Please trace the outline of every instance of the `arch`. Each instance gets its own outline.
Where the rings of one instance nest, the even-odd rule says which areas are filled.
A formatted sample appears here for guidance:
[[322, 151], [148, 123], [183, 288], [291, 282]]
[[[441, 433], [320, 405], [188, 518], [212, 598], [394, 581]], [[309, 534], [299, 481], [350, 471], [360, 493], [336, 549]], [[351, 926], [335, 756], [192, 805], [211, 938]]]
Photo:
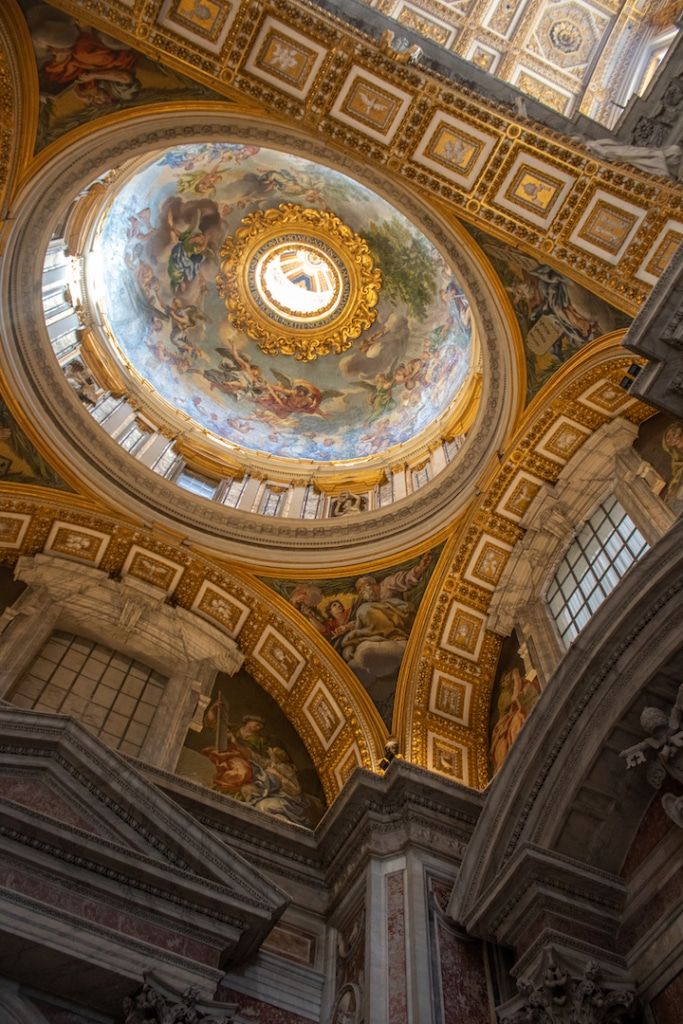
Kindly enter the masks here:
[[[226, 648], [235, 640], [244, 656], [244, 664], [255, 679], [276, 701], [302, 739], [320, 776], [327, 800], [331, 803], [357, 765], [375, 771], [384, 750], [386, 729], [362, 685], [345, 665], [338, 664], [323, 640], [296, 617], [296, 612], [259, 582], [190, 548], [180, 537], [111, 516], [78, 498], [34, 496], [28, 488], [16, 485], [0, 496], [0, 522], [5, 524], [0, 550], [3, 561], [13, 564], [22, 555], [45, 554], [100, 578], [110, 576], [154, 585], [165, 601], [209, 623], [213, 634], [223, 634]], [[5, 610], [3, 621], [10, 624], [17, 614], [17, 607]], [[278, 666], [278, 649], [285, 651], [284, 668]]]
[[[508, 581], [504, 574], [527, 530], [524, 515], [534, 497], [555, 484], [569, 460], [586, 444], [596, 431], [619, 416], [636, 424], [653, 413], [620, 389], [619, 382], [632, 359], [624, 354], [619, 344], [621, 333], [604, 336], [568, 361], [545, 391], [532, 402], [506, 451], [482, 475], [481, 491], [444, 551], [442, 577], [430, 592], [430, 603], [425, 602], [403, 663], [397, 691], [397, 704], [404, 731], [402, 740], [411, 760], [481, 789], [488, 783], [488, 733], [490, 695], [501, 643], [490, 608]], [[512, 490], [521, 479], [530, 483], [523, 510], [510, 504]], [[480, 564], [490, 551], [488, 570]], [[567, 445], [565, 451], [556, 446], [561, 441]], [[598, 394], [602, 407], [593, 400]]]
[[20, 179], [31, 159], [35, 143], [38, 120], [39, 102], [37, 73], [32, 43], [25, 18], [16, 0], [7, 0], [0, 9], [0, 93], [2, 97], [2, 115], [0, 122], [0, 222], [4, 220], [10, 208]]
[[[485, 821], [475, 827], [448, 910], [461, 922], [475, 931], [483, 911], [483, 897], [508, 862], [528, 846], [556, 851], [562, 856], [576, 858], [580, 854], [571, 833], [573, 815], [582, 814], [581, 791], [600, 775], [600, 789], [605, 800], [604, 821], [593, 821], [591, 841], [580, 858], [599, 873], [618, 872], [653, 793], [644, 778], [627, 774], [618, 753], [623, 738], [633, 734], [635, 722], [658, 671], [681, 655], [680, 620], [683, 609], [683, 524], [679, 521], [642, 559], [600, 607], [564, 659], [525, 728], [525, 742], [513, 748], [488, 792]], [[599, 763], [604, 751], [614, 762], [609, 782]]]

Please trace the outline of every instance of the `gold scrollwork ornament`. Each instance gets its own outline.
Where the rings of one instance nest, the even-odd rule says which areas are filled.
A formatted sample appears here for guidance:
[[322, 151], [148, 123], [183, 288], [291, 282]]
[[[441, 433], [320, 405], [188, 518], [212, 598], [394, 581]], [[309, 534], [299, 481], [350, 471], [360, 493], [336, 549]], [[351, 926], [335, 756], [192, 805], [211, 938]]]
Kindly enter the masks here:
[[255, 211], [244, 217], [239, 228], [222, 246], [220, 272], [216, 280], [230, 319], [236, 328], [252, 338], [266, 354], [294, 356], [297, 360], [309, 362], [327, 354], [344, 352], [375, 321], [382, 279], [366, 241], [330, 211], [307, 208], [294, 204], [280, 204], [277, 208]]

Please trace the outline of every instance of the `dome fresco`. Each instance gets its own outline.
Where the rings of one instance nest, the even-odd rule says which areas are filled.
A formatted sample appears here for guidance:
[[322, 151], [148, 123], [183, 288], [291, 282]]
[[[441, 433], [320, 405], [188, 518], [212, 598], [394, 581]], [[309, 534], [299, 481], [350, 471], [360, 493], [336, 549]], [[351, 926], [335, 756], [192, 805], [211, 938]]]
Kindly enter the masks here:
[[[103, 217], [87, 268], [100, 308], [124, 359], [170, 404], [219, 437], [244, 448], [277, 456], [330, 462], [372, 456], [415, 437], [448, 409], [469, 372], [472, 342], [471, 312], [460, 284], [439, 252], [414, 224], [374, 192], [335, 170], [291, 155], [251, 145], [212, 143], [176, 147], [152, 158], [122, 184]], [[283, 206], [332, 212], [348, 236], [367, 243], [371, 263], [382, 275], [372, 314], [343, 352], [332, 351], [308, 362], [283, 353], [267, 354], [229, 313], [230, 288], [222, 296], [217, 282], [225, 240], [239, 238], [257, 212], [284, 210]], [[337, 256], [334, 238], [325, 239], [290, 233], [274, 240], [265, 259], [243, 280], [256, 284], [265, 317], [314, 317], [349, 300], [343, 259]]]

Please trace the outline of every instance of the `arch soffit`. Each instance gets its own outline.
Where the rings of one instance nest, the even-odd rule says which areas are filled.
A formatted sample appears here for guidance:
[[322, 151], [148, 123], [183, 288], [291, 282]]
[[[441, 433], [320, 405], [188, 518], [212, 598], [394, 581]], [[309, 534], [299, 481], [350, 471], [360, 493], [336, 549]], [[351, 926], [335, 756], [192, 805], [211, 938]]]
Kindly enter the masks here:
[[[566, 825], [573, 813], [581, 814], [580, 792], [589, 781], [603, 747], [618, 761], [618, 745], [631, 728], [615, 739], [616, 747], [607, 740], [625, 720], [657, 672], [680, 651], [680, 619], [683, 609], [683, 524], [679, 523], [635, 566], [618, 590], [601, 606], [567, 654], [550, 686], [544, 691], [524, 730], [524, 743], [514, 745], [488, 793], [485, 810], [475, 828], [448, 911], [462, 923], [475, 928], [488, 893], [506, 864], [527, 845], [550, 850], [557, 849]], [[639, 824], [639, 813], [630, 815], [619, 796], [627, 766], [620, 762], [613, 776], [614, 792], [605, 791], [605, 776], [601, 774], [600, 796], [613, 798], [600, 833], [606, 837], [619, 828], [621, 855], [625, 855]], [[582, 857], [599, 871], [618, 871], [611, 848], [606, 853], [603, 844], [595, 841]], [[631, 796], [641, 815], [648, 803], [633, 792]]]
[[[129, 459], [111, 440], [92, 430], [91, 421], [37, 338], [47, 343], [41, 308], [29, 286], [37, 271], [37, 255], [47, 243], [56, 209], [112, 165], [137, 153], [192, 139], [224, 138], [227, 130], [281, 149], [293, 144], [304, 156], [330, 162], [386, 194], [390, 182], [386, 172], [364, 167], [358, 170], [351, 157], [289, 126], [275, 124], [257, 126], [252, 111], [245, 116], [223, 102], [195, 103], [136, 108], [103, 117], [86, 133], [77, 128], [52, 144], [50, 161], [41, 154], [34, 177], [23, 181], [12, 240], [13, 258], [6, 262], [4, 290], [7, 296], [4, 331], [18, 355], [5, 354], [3, 371], [9, 383], [8, 398], [13, 412], [35, 442], [45, 450], [47, 436], [51, 437], [49, 459], [81, 492], [90, 477], [92, 493], [106, 494], [108, 503], [130, 515], [148, 516], [147, 501], [152, 501], [169, 516], [167, 526], [196, 533], [196, 542], [222, 549], [229, 534], [231, 551], [252, 563], [281, 566], [288, 557], [299, 566], [307, 550], [312, 563], [322, 543], [329, 558], [336, 547], [335, 564], [344, 565], [361, 558], [361, 540], [371, 541], [376, 552], [397, 554], [397, 539], [403, 537], [400, 548], [417, 545], [447, 526], [473, 494], [481, 469], [506, 440], [519, 416], [523, 401], [524, 357], [518, 326], [497, 276], [478, 263], [478, 249], [462, 226], [426, 209], [421, 199], [404, 188], [403, 211], [414, 217], [442, 248], [465, 253], [461, 277], [472, 298], [484, 352], [484, 383], [479, 414], [457, 463], [458, 473], [443, 472], [415, 496], [368, 514], [366, 523], [316, 522], [303, 536], [300, 523], [281, 519], [276, 522], [221, 508], [220, 523], [211, 504], [186, 493]], [[12, 308], [22, 308], [22, 328], [12, 321]], [[67, 429], [70, 437], [57, 440], [56, 435]], [[9, 281], [10, 263], [15, 269], [14, 282]], [[22, 406], [31, 409], [31, 417], [22, 414]]]
[[515, 548], [526, 534], [525, 514], [538, 494], [556, 483], [562, 472], [597, 430], [620, 416], [636, 425], [652, 414], [652, 409], [629, 397], [618, 385], [632, 359], [620, 347], [621, 331], [603, 337], [568, 361], [546, 388], [530, 405], [511, 443], [480, 486], [481, 492], [444, 550], [439, 566], [439, 577], [431, 581], [429, 601], [423, 601], [401, 668], [397, 689], [395, 719], [406, 755], [413, 761], [480, 789], [489, 782], [488, 739], [491, 694], [502, 638], [493, 629], [492, 606]]
[[38, 80], [33, 47], [25, 18], [15, 0], [7, 0], [0, 8], [0, 103], [0, 221], [4, 219], [10, 206], [20, 178], [31, 161], [35, 143], [39, 109]]
[[301, 737], [320, 776], [328, 803], [332, 802], [356, 766], [375, 770], [383, 752], [387, 731], [362, 685], [344, 663], [337, 663], [326, 643], [306, 624], [298, 621], [295, 611], [285, 601], [247, 574], [225, 567], [197, 553], [165, 531], [150, 529], [103, 514], [78, 498], [49, 498], [30, 487], [4, 485], [0, 487], [0, 560], [12, 564], [21, 556], [40, 553], [125, 578], [136, 579], [164, 590], [168, 601], [200, 616], [237, 643], [245, 658], [244, 664], [258, 683], [273, 697]]

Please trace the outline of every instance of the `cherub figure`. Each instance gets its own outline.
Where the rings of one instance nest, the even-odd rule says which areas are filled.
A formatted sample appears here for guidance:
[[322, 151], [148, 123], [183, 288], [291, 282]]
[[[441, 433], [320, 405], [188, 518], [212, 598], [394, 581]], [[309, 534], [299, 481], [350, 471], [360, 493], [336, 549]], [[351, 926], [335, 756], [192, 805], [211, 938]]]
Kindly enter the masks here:
[[[683, 683], [678, 690], [677, 698], [668, 716], [660, 708], [648, 707], [644, 708], [640, 717], [641, 726], [648, 735], [640, 742], [620, 752], [620, 756], [626, 759], [627, 769], [647, 764], [646, 775], [648, 782], [655, 788], [660, 788], [667, 774], [678, 782], [683, 784]], [[662, 805], [666, 813], [679, 827], [683, 828], [683, 796], [665, 794], [662, 798]], [[651, 758], [651, 753], [655, 753], [657, 757]]]
[[384, 754], [379, 763], [379, 767], [382, 772], [386, 772], [393, 760], [398, 759], [403, 759], [399, 751], [399, 741], [396, 737], [390, 736], [385, 743]]
[[259, 404], [279, 418], [283, 419], [295, 414], [302, 414], [313, 415], [325, 418], [326, 414], [320, 407], [325, 400], [342, 396], [343, 392], [332, 389], [321, 390], [310, 381], [303, 379], [294, 379], [275, 369], [270, 369], [278, 383], [267, 386], [267, 390], [258, 400]]
[[268, 386], [258, 366], [237, 351], [236, 347], [226, 348], [218, 347], [216, 350], [221, 357], [218, 367], [204, 371], [204, 375], [212, 387], [237, 400], [244, 398], [256, 399], [265, 392]]
[[170, 304], [165, 305], [164, 309], [171, 322], [170, 341], [175, 344], [187, 342], [187, 335], [191, 330], [199, 329], [200, 333], [204, 333], [204, 325], [208, 322], [208, 318], [196, 304], [186, 304], [176, 295]]

